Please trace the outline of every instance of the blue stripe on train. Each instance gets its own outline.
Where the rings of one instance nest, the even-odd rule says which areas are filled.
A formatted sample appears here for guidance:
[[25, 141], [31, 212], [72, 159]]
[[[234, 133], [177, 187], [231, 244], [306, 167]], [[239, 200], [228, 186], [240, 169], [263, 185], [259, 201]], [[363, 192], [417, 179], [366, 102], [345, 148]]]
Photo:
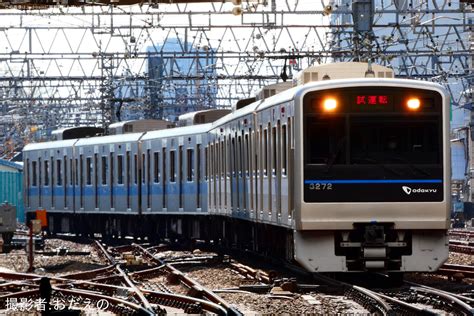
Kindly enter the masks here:
[[[197, 186], [193, 183], [186, 183], [182, 185], [183, 194], [197, 194]], [[129, 193], [126, 186], [121, 185], [112, 187], [114, 195], [121, 196], [125, 196]], [[166, 185], [166, 193], [174, 195], [179, 194], [179, 184], [176, 183]], [[153, 195], [159, 195], [163, 194], [163, 186], [159, 185], [151, 185], [151, 191]], [[103, 187], [99, 186], [98, 191], [98, 196], [106, 196], [110, 195], [110, 187]], [[84, 189], [84, 196], [95, 196], [95, 187], [91, 186], [86, 186]], [[76, 195], [80, 195], [80, 187], [71, 188], [73, 187], [67, 187], [67, 196], [73, 196], [76, 190]], [[33, 197], [39, 195], [39, 187], [30, 187], [28, 191], [29, 195]], [[138, 186], [133, 184], [130, 188], [130, 195], [134, 196], [138, 196]], [[64, 195], [64, 189], [61, 187], [54, 187], [54, 195], [60, 196]], [[41, 190], [43, 196], [47, 196], [51, 195], [51, 187], [42, 187]], [[201, 191], [202, 193], [205, 187], [207, 192], [207, 183], [201, 183]], [[142, 189], [142, 195], [147, 195], [147, 188]]]
[[442, 183], [442, 179], [400, 179], [402, 180], [396, 179], [389, 179], [379, 180], [375, 179], [371, 180], [372, 179], [362, 180], [352, 180], [346, 179], [348, 180], [305, 180], [304, 183], [307, 184], [315, 184], [319, 183], [324, 184], [395, 184], [428, 183]]

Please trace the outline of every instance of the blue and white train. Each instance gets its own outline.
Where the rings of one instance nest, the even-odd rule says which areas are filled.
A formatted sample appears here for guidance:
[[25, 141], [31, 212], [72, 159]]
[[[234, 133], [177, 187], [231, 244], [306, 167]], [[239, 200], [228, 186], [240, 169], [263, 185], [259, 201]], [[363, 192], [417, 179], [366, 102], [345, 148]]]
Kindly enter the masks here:
[[394, 79], [392, 69], [360, 63], [343, 63], [312, 67], [302, 72], [294, 87], [269, 87], [254, 100], [241, 101], [232, 112], [212, 123], [146, 132], [29, 144], [24, 149], [26, 210], [32, 218], [36, 209], [47, 209], [50, 232], [100, 233], [104, 236], [138, 236], [153, 239], [176, 238], [196, 239], [249, 249], [270, 255], [294, 259], [309, 271], [326, 272], [379, 270], [396, 272], [436, 270], [448, 257], [447, 238], [450, 200], [449, 97], [440, 85], [421, 81]]

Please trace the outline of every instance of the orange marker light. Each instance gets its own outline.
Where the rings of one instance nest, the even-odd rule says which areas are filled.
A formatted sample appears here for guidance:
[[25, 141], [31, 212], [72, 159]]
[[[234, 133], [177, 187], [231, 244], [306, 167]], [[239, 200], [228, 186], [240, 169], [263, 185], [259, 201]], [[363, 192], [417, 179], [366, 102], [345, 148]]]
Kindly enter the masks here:
[[407, 101], [407, 107], [411, 110], [418, 110], [420, 108], [421, 104], [420, 100], [416, 98], [412, 98]]
[[323, 108], [326, 112], [330, 112], [334, 111], [337, 107], [337, 100], [333, 98], [328, 98], [323, 101]]

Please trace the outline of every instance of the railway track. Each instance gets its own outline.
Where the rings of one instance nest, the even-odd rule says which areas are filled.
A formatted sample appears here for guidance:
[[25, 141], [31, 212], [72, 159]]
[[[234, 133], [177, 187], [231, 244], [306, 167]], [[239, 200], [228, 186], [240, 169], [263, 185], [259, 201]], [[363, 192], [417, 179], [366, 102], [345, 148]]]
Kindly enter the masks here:
[[[141, 246], [136, 244], [107, 249], [99, 242], [95, 241], [96, 246], [100, 251], [100, 255], [107, 259], [108, 265], [101, 268], [84, 272], [66, 274], [59, 277], [48, 278], [50, 286], [50, 298], [48, 305], [56, 304], [55, 309], [69, 309], [73, 300], [75, 303], [72, 309], [83, 309], [92, 304], [99, 310], [112, 312], [119, 315], [128, 314], [153, 315], [162, 314], [167, 312], [200, 314], [205, 313], [212, 313], [218, 315], [242, 315], [217, 295], [182, 273], [176, 268], [155, 258], [148, 250]], [[46, 279], [37, 274], [0, 272], [0, 277], [7, 282], [0, 284], [0, 309], [28, 312], [34, 312], [33, 305], [43, 299], [45, 295], [41, 283]], [[173, 291], [158, 291], [143, 287], [143, 276], [149, 276], [155, 274], [165, 275], [167, 279], [173, 280], [187, 289], [187, 295], [171, 293]], [[134, 265], [127, 265], [124, 254], [127, 254], [129, 259], [132, 254], [139, 254], [144, 261], [135, 260]], [[25, 302], [30, 299], [32, 305], [25, 307], [17, 302]], [[40, 309], [47, 307], [41, 305]], [[56, 308], [59, 303], [61, 308]]]

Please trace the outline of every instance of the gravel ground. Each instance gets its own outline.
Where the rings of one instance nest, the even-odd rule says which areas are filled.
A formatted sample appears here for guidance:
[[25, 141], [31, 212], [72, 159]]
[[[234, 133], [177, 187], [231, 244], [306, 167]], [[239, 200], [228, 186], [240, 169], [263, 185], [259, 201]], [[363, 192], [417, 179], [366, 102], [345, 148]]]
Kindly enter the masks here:
[[453, 264], [470, 265], [474, 265], [474, 256], [469, 254], [466, 254], [458, 253], [451, 252], [450, 251], [449, 256], [447, 263]]
[[[43, 275], [56, 275], [66, 273], [85, 271], [102, 267], [106, 265], [106, 261], [100, 257], [95, 247], [87, 244], [83, 244], [57, 239], [46, 239], [44, 251], [54, 251], [60, 248], [65, 248], [71, 251], [77, 251], [90, 252], [90, 255], [78, 256], [51, 256], [35, 255], [34, 261], [35, 273]], [[0, 268], [4, 271], [26, 272], [28, 269], [28, 260], [25, 250], [14, 250], [7, 254], [0, 254]]]

